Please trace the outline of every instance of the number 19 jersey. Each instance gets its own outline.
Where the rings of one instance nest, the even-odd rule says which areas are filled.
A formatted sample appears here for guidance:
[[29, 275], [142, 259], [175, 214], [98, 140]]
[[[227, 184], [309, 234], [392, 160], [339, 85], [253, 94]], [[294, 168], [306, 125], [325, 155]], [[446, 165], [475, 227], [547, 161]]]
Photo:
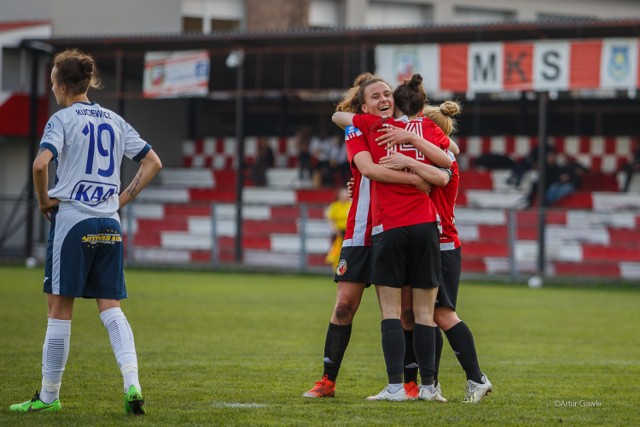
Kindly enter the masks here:
[[47, 123], [39, 148], [51, 150], [57, 167], [54, 187], [48, 191], [50, 197], [59, 199], [63, 203], [68, 202], [86, 213], [98, 216], [111, 216], [119, 209], [120, 176], [120, 167], [124, 155], [137, 162], [141, 160], [152, 147], [140, 138], [140, 134], [121, 117], [112, 111], [102, 107], [96, 103], [86, 103], [78, 102], [55, 113]]

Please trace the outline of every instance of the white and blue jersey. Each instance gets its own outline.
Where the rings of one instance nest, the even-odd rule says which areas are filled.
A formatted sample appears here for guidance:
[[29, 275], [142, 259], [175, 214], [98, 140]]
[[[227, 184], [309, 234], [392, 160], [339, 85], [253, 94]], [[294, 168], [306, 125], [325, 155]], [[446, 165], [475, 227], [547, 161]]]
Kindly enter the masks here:
[[127, 297], [123, 268], [123, 256], [122, 233], [118, 215], [120, 186], [120, 171], [123, 155], [138, 162], [152, 149], [129, 124], [117, 114], [94, 103], [84, 103], [78, 102], [54, 114], [47, 123], [39, 148], [51, 150], [57, 167], [55, 183], [48, 193], [50, 197], [60, 199], [60, 204], [53, 210], [45, 264], [44, 293], [74, 297], [113, 299], [119, 300]]
[[55, 113], [47, 123], [39, 148], [51, 150], [57, 168], [54, 187], [48, 191], [50, 197], [59, 199], [63, 204], [67, 202], [87, 213], [99, 216], [111, 216], [119, 209], [120, 169], [123, 155], [135, 161], [142, 159], [151, 148], [129, 124], [117, 114], [94, 103], [86, 103], [78, 102]]

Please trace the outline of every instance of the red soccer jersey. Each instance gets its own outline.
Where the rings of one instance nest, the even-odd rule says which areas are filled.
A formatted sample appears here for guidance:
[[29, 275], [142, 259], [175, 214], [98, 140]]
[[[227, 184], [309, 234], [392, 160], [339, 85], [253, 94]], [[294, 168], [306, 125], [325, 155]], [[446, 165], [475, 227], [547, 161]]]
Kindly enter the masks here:
[[353, 126], [347, 126], [345, 130], [345, 143], [349, 162], [354, 180], [352, 203], [348, 216], [344, 238], [343, 247], [354, 246], [371, 246], [371, 238], [372, 218], [370, 205], [371, 201], [371, 193], [370, 180], [359, 172], [353, 161], [353, 157], [358, 153], [362, 151], [368, 151], [368, 146], [366, 140], [361, 132]]
[[459, 186], [459, 168], [454, 156], [449, 152], [452, 162], [450, 183], [443, 187], [434, 186], [430, 192], [430, 196], [440, 216], [442, 230], [440, 236], [440, 244], [441, 250], [449, 250], [457, 248], [461, 246], [461, 244], [455, 224], [455, 217], [454, 212]]
[[[372, 233], [376, 234], [394, 228], [437, 221], [436, 209], [431, 199], [427, 195], [411, 185], [381, 183], [373, 181], [372, 186], [372, 208], [373, 224]], [[380, 159], [385, 156], [391, 151], [398, 151], [408, 156], [427, 164], [432, 164], [426, 156], [411, 144], [405, 144], [397, 145], [389, 149], [383, 146], [379, 146], [375, 140], [381, 133], [377, 131], [387, 123], [413, 132], [425, 139], [444, 149], [448, 148], [449, 140], [439, 127], [430, 119], [422, 117], [410, 120], [405, 116], [398, 119], [380, 117], [368, 114], [355, 115], [352, 123], [364, 133], [374, 162], [379, 163]]]

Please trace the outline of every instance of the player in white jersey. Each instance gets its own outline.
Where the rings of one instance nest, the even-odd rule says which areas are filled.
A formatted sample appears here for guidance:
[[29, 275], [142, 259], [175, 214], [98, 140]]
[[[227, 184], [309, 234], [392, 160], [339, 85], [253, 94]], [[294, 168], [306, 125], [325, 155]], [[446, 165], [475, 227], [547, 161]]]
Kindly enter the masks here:
[[[152, 179], [162, 167], [159, 157], [131, 126], [115, 113], [88, 100], [87, 89], [100, 87], [95, 61], [91, 56], [75, 50], [67, 50], [56, 55], [51, 75], [52, 89], [58, 104], [64, 108], [53, 115], [47, 123], [38, 154], [33, 164], [33, 178], [40, 211], [51, 221], [45, 270], [44, 289], [48, 299], [48, 322], [42, 356], [42, 388], [31, 400], [9, 406], [13, 412], [56, 411], [61, 408], [59, 393], [70, 346], [71, 322], [75, 297], [96, 299], [101, 320], [108, 332], [115, 357], [123, 377], [125, 412], [137, 415], [146, 413], [138, 376], [137, 356], [131, 328], [120, 307], [120, 300], [127, 297], [124, 277], [122, 236], [118, 210], [132, 200]], [[140, 164], [137, 174], [125, 190], [120, 193], [120, 167], [124, 155]], [[48, 191], [48, 165], [53, 160], [57, 167], [54, 187]]]

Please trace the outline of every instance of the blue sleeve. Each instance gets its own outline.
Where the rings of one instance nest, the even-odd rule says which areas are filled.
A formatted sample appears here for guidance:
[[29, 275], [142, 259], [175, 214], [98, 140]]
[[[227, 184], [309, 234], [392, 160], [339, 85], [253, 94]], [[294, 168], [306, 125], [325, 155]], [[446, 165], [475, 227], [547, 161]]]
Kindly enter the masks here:
[[40, 149], [47, 149], [52, 152], [53, 156], [53, 160], [57, 162], [58, 154], [58, 152], [54, 145], [50, 143], [44, 142], [40, 144]]
[[143, 147], [143, 148], [137, 155], [132, 158], [132, 160], [136, 162], [140, 162], [152, 148], [151, 145], [147, 144]]

